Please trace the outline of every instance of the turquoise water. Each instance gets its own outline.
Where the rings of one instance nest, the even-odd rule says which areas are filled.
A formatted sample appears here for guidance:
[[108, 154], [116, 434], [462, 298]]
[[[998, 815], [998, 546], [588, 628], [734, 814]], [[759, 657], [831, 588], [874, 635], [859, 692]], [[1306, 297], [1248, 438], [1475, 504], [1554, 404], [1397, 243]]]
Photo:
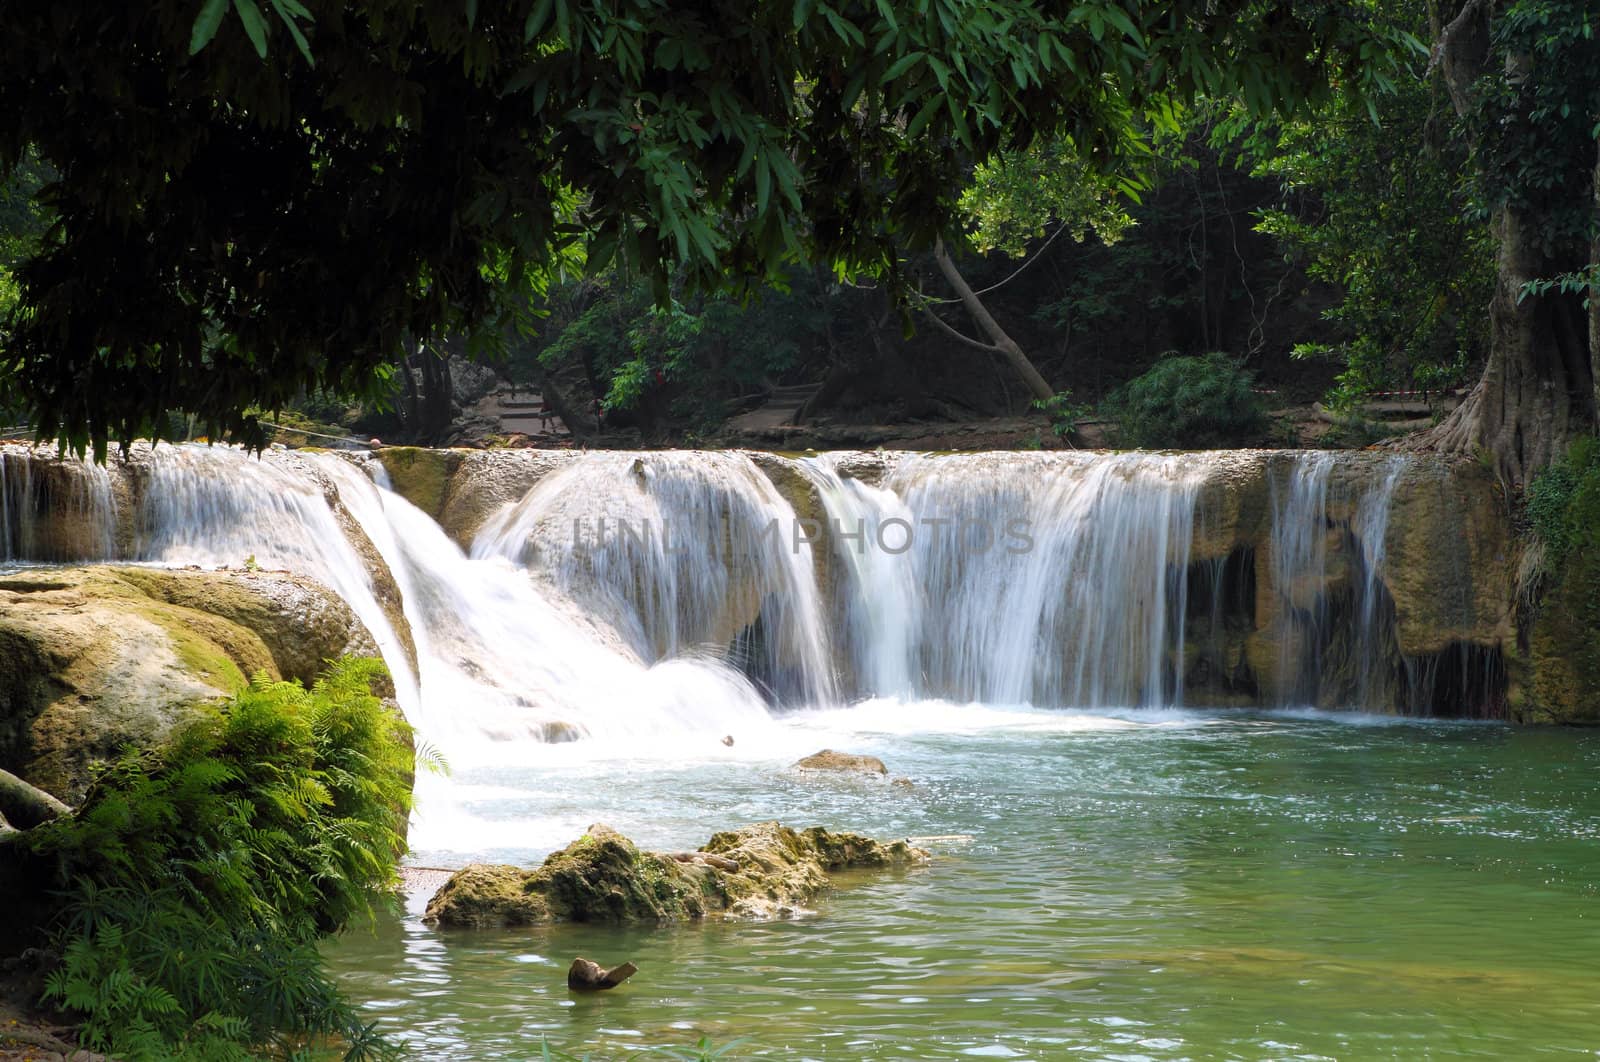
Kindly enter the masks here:
[[[694, 848], [718, 828], [769, 818], [891, 835], [968, 835], [930, 844], [937, 857], [926, 869], [847, 880], [799, 921], [626, 928], [571, 926], [500, 932], [438, 932], [420, 924], [420, 896], [404, 915], [340, 939], [331, 957], [351, 996], [424, 1059], [536, 1058], [541, 1041], [599, 1058], [621, 1057], [647, 1046], [738, 1042], [727, 1057], [1044, 1059], [1600, 1057], [1600, 734], [1328, 716], [1132, 713], [1118, 716], [885, 704], [787, 721], [754, 745], [666, 759], [565, 759], [556, 751], [526, 765], [458, 769], [448, 788], [424, 788], [417, 863], [455, 866], [473, 857], [528, 863], [603, 820], [650, 847]], [[824, 745], [877, 754], [914, 786], [802, 776], [784, 765]], [[565, 966], [578, 954], [606, 963], [634, 960], [640, 973], [611, 993], [575, 996], [564, 987]]]

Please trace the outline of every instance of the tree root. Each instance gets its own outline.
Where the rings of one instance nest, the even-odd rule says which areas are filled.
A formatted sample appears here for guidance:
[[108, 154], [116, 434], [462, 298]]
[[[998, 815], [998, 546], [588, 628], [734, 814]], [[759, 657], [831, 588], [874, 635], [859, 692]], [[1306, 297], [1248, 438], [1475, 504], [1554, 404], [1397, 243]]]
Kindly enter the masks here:
[[59, 799], [4, 770], [0, 770], [0, 822], [20, 830], [29, 829], [71, 813], [72, 809]]

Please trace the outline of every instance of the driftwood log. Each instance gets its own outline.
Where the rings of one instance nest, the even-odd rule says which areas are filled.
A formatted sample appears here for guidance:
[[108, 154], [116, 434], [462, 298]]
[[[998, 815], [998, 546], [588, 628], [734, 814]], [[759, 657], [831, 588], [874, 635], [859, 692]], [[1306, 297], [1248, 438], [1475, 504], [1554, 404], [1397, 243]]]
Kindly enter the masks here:
[[71, 808], [59, 799], [4, 770], [0, 770], [0, 822], [19, 830], [26, 830], [71, 813]]
[[588, 959], [577, 957], [573, 962], [568, 972], [567, 982], [569, 989], [576, 991], [589, 991], [610, 989], [620, 984], [638, 971], [632, 963], [624, 963], [611, 969], [607, 969]]

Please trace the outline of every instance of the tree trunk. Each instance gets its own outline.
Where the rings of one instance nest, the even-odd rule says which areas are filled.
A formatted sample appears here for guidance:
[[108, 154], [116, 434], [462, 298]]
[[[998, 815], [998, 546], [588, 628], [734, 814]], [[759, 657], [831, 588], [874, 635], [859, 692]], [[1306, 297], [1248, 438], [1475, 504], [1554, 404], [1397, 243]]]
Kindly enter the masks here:
[[453, 386], [446, 354], [434, 347], [423, 347], [419, 352], [422, 374], [422, 391], [419, 412], [418, 441], [428, 445], [436, 445], [443, 441], [453, 419]]
[[[1589, 365], [1592, 388], [1593, 413], [1600, 419], [1600, 227], [1597, 227], [1595, 235], [1591, 242], [1589, 259], [1588, 320]], [[1600, 219], [1600, 149], [1598, 149], [1593, 179], [1593, 195], [1595, 216]]]
[[1508, 209], [1501, 209], [1494, 227], [1498, 245], [1496, 290], [1491, 305], [1491, 346], [1483, 377], [1460, 407], [1422, 440], [1429, 448], [1455, 452], [1488, 454], [1505, 481], [1516, 486], [1560, 454], [1571, 436], [1592, 422], [1594, 378], [1590, 368], [1591, 342], [1580, 296], [1555, 292], [1521, 297], [1527, 282], [1559, 272], [1539, 254], [1529, 220]]
[[[1441, 424], [1415, 441], [1423, 448], [1488, 455], [1505, 481], [1516, 486], [1561, 453], [1570, 437], [1594, 423], [1600, 378], [1594, 363], [1600, 354], [1595, 333], [1596, 310], [1585, 313], [1579, 295], [1554, 291], [1541, 295], [1523, 295], [1529, 282], [1571, 272], [1578, 263], [1551, 260], [1539, 246], [1540, 219], [1502, 205], [1494, 218], [1493, 231], [1498, 246], [1496, 287], [1490, 307], [1490, 353], [1482, 378], [1460, 407]], [[1465, 0], [1447, 25], [1437, 23], [1434, 64], [1441, 72], [1454, 108], [1465, 118], [1477, 107], [1480, 79], [1491, 72], [1495, 61], [1491, 46], [1493, 5], [1489, 0]], [[1514, 83], [1531, 59], [1511, 57], [1503, 74]], [[1591, 262], [1600, 248], [1590, 248]]]
[[963, 305], [990, 341], [1020, 376], [1036, 399], [1046, 401], [1054, 396], [1054, 390], [1034, 366], [1020, 346], [1001, 328], [956, 267], [943, 242], [939, 240], [936, 244], [934, 254], [939, 268], [958, 296]]

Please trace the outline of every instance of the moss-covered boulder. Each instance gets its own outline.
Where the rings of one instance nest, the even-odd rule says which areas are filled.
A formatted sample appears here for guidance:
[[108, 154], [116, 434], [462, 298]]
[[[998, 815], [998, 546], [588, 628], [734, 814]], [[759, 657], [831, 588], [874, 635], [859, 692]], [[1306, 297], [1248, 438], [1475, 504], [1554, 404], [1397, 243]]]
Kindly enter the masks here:
[[252, 673], [312, 680], [326, 660], [347, 653], [375, 655], [371, 636], [340, 599], [312, 581], [282, 573], [198, 571], [108, 567], [41, 569], [0, 578], [0, 767], [70, 802], [86, 790], [92, 763], [115, 755], [123, 746], [159, 742], [194, 706], [236, 692]]
[[657, 853], [642, 851], [618, 832], [599, 824], [534, 870], [475, 863], [454, 874], [430, 899], [425, 920], [442, 926], [484, 928], [566, 922], [644, 923], [695, 920], [710, 916], [772, 918], [794, 913], [829, 887], [828, 873], [845, 869], [903, 867], [926, 861], [927, 853], [902, 841], [883, 843], [855, 834], [829, 832], [817, 827], [798, 832], [773, 821], [717, 834], [697, 852]]

